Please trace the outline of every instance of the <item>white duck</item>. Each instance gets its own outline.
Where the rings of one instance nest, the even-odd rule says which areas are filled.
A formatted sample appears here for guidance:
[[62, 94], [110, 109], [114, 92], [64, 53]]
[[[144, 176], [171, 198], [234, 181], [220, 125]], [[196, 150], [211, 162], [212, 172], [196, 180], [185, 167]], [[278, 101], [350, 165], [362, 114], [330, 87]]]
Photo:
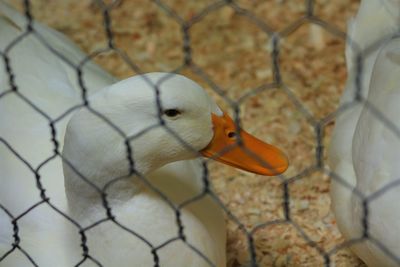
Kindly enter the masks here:
[[[356, 240], [362, 237], [364, 229], [363, 222], [364, 212], [361, 201], [362, 197], [371, 197], [368, 207], [368, 228], [369, 240], [364, 240], [356, 243], [350, 248], [369, 266], [400, 266], [400, 246], [398, 241], [400, 237], [400, 212], [398, 205], [400, 188], [394, 185], [388, 190], [382, 189], [400, 179], [400, 171], [398, 163], [400, 156], [400, 140], [393, 130], [382, 122], [382, 118], [371, 111], [371, 105], [399, 129], [400, 125], [399, 115], [400, 89], [400, 39], [392, 37], [399, 33], [400, 13], [400, 0], [362, 0], [357, 16], [350, 22], [348, 31], [350, 40], [346, 49], [346, 56], [349, 75], [345, 91], [340, 104], [344, 105], [353, 102], [356, 92], [356, 61], [357, 51], [370, 51], [364, 54], [361, 95], [370, 105], [359, 103], [339, 114], [330, 144], [329, 161], [331, 169], [339, 176], [332, 180], [331, 195], [333, 208], [339, 228], [347, 240]], [[355, 49], [358, 44], [359, 50]]]
[[[277, 175], [287, 169], [287, 159], [280, 150], [261, 141], [241, 130], [240, 134], [247, 150], [235, 147], [223, 154], [216, 154], [235, 143], [235, 126], [232, 120], [213, 102], [199, 85], [179, 74], [153, 73], [133, 77], [111, 85], [114, 79], [92, 63], [87, 63], [84, 68], [84, 79], [88, 89], [104, 88], [89, 96], [90, 107], [100, 113], [121, 130], [116, 130], [86, 107], [73, 111], [67, 127], [68, 117], [57, 122], [57, 136], [64, 161], [58, 156], [39, 169], [40, 179], [51, 203], [85, 228], [89, 256], [83, 266], [96, 266], [95, 260], [106, 266], [153, 266], [157, 257], [161, 266], [225, 266], [225, 224], [222, 210], [209, 194], [180, 209], [183, 231], [186, 242], [180, 239], [174, 207], [204, 192], [202, 161], [192, 159], [200, 155], [211, 157], [230, 165], [264, 175]], [[12, 91], [0, 98], [0, 143], [0, 165], [1, 173], [0, 204], [16, 217], [41, 199], [34, 174], [10, 150], [4, 140], [35, 169], [48, 158], [53, 155], [49, 122]], [[54, 120], [74, 105], [82, 102], [81, 93], [74, 70], [53, 54], [34, 36], [29, 35], [7, 52], [19, 92], [46, 113]], [[73, 266], [83, 259], [79, 228], [44, 203], [33, 209], [18, 220], [20, 241], [19, 246], [30, 255], [38, 266]], [[29, 266], [29, 259], [17, 248], [8, 255], [14, 241], [10, 216], [0, 209], [0, 266]], [[0, 1], [0, 50], [2, 54], [10, 42], [22, 33], [25, 26], [24, 18]], [[42, 25], [34, 22], [34, 27], [52, 47], [76, 64], [84, 58], [84, 54], [66, 38]], [[135, 170], [145, 176], [147, 180], [131, 174], [124, 135], [135, 138], [129, 139]], [[170, 131], [160, 125], [153, 84], [159, 87], [162, 119]], [[115, 223], [107, 217], [101, 194], [94, 186], [105, 191]], [[0, 67], [1, 93], [10, 87], [3, 63]], [[150, 183], [170, 200], [170, 204], [146, 184]], [[91, 227], [94, 222], [108, 219]], [[169, 132], [179, 134], [179, 140]]]

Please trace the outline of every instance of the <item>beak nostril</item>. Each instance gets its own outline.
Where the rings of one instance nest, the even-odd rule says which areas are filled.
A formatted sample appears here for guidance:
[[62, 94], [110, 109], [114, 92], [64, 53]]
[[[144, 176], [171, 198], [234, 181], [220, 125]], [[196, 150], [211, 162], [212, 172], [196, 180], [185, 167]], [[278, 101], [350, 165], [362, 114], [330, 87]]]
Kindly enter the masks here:
[[[235, 123], [228, 115], [224, 114], [223, 117], [212, 114], [212, 121], [214, 128], [214, 135], [210, 143], [205, 148], [200, 151], [203, 156], [211, 158], [228, 165], [254, 173], [269, 176], [274, 176], [282, 173], [288, 168], [288, 162], [286, 156], [277, 148], [256, 138], [240, 128], [236, 131]], [[269, 162], [268, 166], [264, 166], [263, 162]], [[227, 147], [231, 149], [227, 151], [223, 150]], [[221, 151], [226, 151], [226, 152], [220, 155]], [[246, 149], [242, 149], [245, 145]]]
[[236, 133], [234, 132], [229, 132], [228, 135], [229, 138], [235, 138], [236, 137]]

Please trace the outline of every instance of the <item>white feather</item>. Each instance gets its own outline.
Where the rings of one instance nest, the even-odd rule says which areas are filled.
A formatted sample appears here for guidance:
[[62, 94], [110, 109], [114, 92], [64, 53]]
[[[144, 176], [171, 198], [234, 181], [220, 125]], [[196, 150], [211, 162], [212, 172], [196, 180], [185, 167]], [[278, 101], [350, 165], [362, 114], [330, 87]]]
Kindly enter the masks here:
[[[329, 161], [332, 171], [340, 176], [341, 183], [338, 179], [333, 179], [331, 188], [332, 206], [335, 213], [338, 225], [345, 238], [349, 240], [362, 237], [363, 230], [362, 219], [364, 215], [359, 193], [366, 198], [400, 176], [400, 170], [396, 161], [400, 158], [399, 142], [390, 130], [384, 125], [379, 117], [375, 116], [367, 106], [361, 102], [339, 114], [331, 141], [329, 155]], [[362, 66], [362, 80], [361, 97], [376, 108], [398, 127], [400, 122], [398, 118], [400, 94], [399, 79], [399, 62], [395, 60], [398, 55], [400, 42], [396, 39], [392, 40], [393, 36], [399, 32], [400, 10], [400, 1], [396, 0], [362, 0], [357, 16], [349, 23], [349, 41], [346, 50], [346, 56], [349, 75], [345, 91], [341, 100], [341, 105], [355, 101], [357, 69], [356, 56], [361, 53], [364, 59]], [[400, 218], [400, 211], [396, 206], [396, 201], [399, 197], [399, 187], [394, 187], [369, 205], [369, 234], [383, 245], [393, 254], [400, 258], [400, 248], [395, 240], [399, 240], [400, 234], [399, 222]], [[351, 247], [358, 256], [370, 266], [399, 266], [388, 255], [384, 253], [372, 242], [366, 240]]]

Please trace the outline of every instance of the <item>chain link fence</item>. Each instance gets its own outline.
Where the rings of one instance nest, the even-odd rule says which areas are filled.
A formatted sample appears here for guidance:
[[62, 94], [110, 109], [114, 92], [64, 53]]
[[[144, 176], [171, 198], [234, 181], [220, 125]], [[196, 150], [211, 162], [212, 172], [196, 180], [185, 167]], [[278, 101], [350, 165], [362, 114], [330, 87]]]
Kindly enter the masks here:
[[[142, 62], [158, 60], [143, 56], [137, 51], [128, 51], [119, 46], [119, 37], [124, 34], [112, 13], [129, 1], [95, 1], [86, 3], [100, 15], [107, 46], [95, 49], [87, 56], [73, 53], [59, 43], [64, 37], [53, 37], [36, 24], [30, 0], [20, 2], [26, 20], [22, 26], [10, 23], [21, 31], [0, 53], [4, 77], [0, 77], [0, 105], [9, 102], [24, 107], [20, 113], [1, 114], [6, 130], [14, 127], [13, 121], [26, 112], [35, 113], [35, 118], [48, 128], [45, 151], [32, 161], [32, 155], [26, 152], [36, 140], [25, 140], [17, 145], [13, 143], [24, 127], [8, 132], [11, 140], [0, 131], [1, 154], [8, 154], [4, 161], [28, 174], [30, 182], [16, 192], [12, 191], [19, 185], [7, 172], [1, 174], [2, 189], [0, 227], [7, 230], [8, 234], [0, 233], [0, 265], [8, 266], [14, 257], [24, 258], [25, 266], [42, 266], [33, 250], [41, 247], [50, 249], [55, 239], [70, 238], [60, 233], [52, 232], [52, 224], [67, 223], [76, 236], [71, 238], [81, 256], [74, 261], [73, 266], [103, 266], [102, 255], [93, 254], [91, 239], [102, 241], [93, 237], [94, 230], [120, 229], [119, 234], [131, 235], [132, 240], [140, 241], [143, 255], [148, 254], [153, 263], [148, 266], [163, 266], [163, 252], [178, 243], [191, 250], [195, 258], [200, 258], [205, 266], [219, 266], [208, 255], [193, 244], [185, 227], [185, 210], [191, 210], [196, 205], [212, 205], [223, 211], [228, 223], [228, 266], [357, 266], [363, 264], [348, 253], [338, 258], [338, 254], [367, 240], [400, 265], [399, 256], [369, 232], [369, 204], [398, 185], [397, 179], [369, 195], [355, 188], [344, 177], [328, 168], [326, 147], [335, 118], [364, 105], [397, 137], [400, 133], [397, 125], [367, 98], [363, 88], [365, 61], [382, 43], [381, 39], [367, 49], [352, 42], [341, 28], [319, 16], [315, 10], [319, 1], [308, 0], [296, 5], [303, 11], [299, 18], [288, 18], [290, 22], [278, 30], [260, 17], [259, 11], [244, 7], [246, 3], [230, 0], [210, 2], [184, 17], [175, 7], [188, 4], [154, 0], [149, 3], [171, 21], [180, 34], [181, 42], [174, 45], [183, 54], [177, 55], [160, 47], [161, 53], [171, 53], [174, 63], [166, 67], [171, 73], [189, 73], [218, 99], [218, 103], [231, 111], [237, 124], [246, 126], [246, 118], [252, 117], [255, 126], [268, 120], [273, 126], [266, 135], [264, 128], [253, 128], [276, 143], [283, 140], [269, 135], [285, 135], [285, 131], [294, 126], [293, 135], [304, 135], [304, 139], [300, 139], [284, 146], [294, 167], [271, 182], [276, 191], [265, 188], [262, 195], [255, 196], [249, 191], [261, 185], [253, 179], [265, 179], [240, 173], [232, 175], [227, 169], [221, 169], [208, 160], [202, 159], [199, 180], [202, 190], [178, 201], [173, 199], [150, 179], [135, 169], [134, 150], [130, 142], [158, 128], [165, 128], [169, 135], [186, 147], [193, 150], [179, 135], [167, 127], [163, 120], [159, 89], [174, 76], [168, 74], [156, 82], [142, 77], [155, 90], [159, 122], [132, 136], [127, 134], [114, 122], [91, 105], [91, 93], [115, 80], [92, 63], [93, 58], [104, 63], [110, 54], [136, 74], [146, 73], [149, 67]], [[325, 53], [326, 45], [319, 39], [326, 33], [339, 53], [346, 43], [355, 50], [354, 97], [333, 111], [321, 112], [309, 103], [319, 102], [297, 91], [288, 77], [296, 74], [284, 74], [288, 69], [295, 73], [309, 70], [300, 68], [297, 61], [284, 59], [288, 48], [285, 44], [306, 24], [315, 35], [309, 38], [321, 55]], [[129, 173], [115, 178], [101, 188], [83, 175], [61, 152], [62, 137], [68, 120], [79, 109], [87, 109], [91, 115], [115, 131], [124, 143]], [[241, 39], [241, 30], [237, 42], [247, 44], [250, 49], [262, 49], [264, 55], [248, 58], [268, 62], [267, 66], [255, 74], [262, 85], [249, 82], [246, 90], [239, 91], [225, 78], [221, 79], [223, 85], [216, 81], [214, 73], [227, 71], [217, 63], [209, 65], [198, 51], [202, 49], [217, 61], [232, 57], [234, 53], [247, 56], [240, 49], [232, 50], [226, 44], [226, 51], [214, 51], [206, 47], [195, 46], [199, 37], [194, 34], [197, 26], [217, 12], [220, 21], [246, 21], [251, 36], [260, 35], [265, 47], [259, 47], [251, 41], [252, 37]], [[79, 90], [79, 97], [72, 101], [60, 91], [61, 97], [54, 102], [61, 107], [58, 114], [49, 114], [47, 106], [36, 99], [30, 99], [29, 85], [35, 86], [35, 80], [14, 70], [12, 53], [30, 38], [35, 39], [65, 69], [69, 69], [66, 74]], [[175, 235], [160, 242], [150, 241], [136, 229], [128, 227], [115, 212], [108, 190], [115, 185], [128, 186], [132, 174], [149, 192], [165, 202], [164, 209], [169, 209], [176, 227]], [[312, 205], [317, 205], [321, 198], [301, 197], [307, 185], [301, 182], [311, 179], [313, 190], [318, 194], [328, 195], [328, 176], [360, 201], [361, 231], [355, 238], [345, 241], [339, 236], [331, 213], [327, 210], [318, 224], [308, 225], [300, 218], [309, 215], [306, 211]], [[104, 216], [92, 222], [77, 221], [57, 199], [64, 187], [51, 192], [46, 185], [53, 183], [44, 173], [61, 167], [60, 162], [72, 169], [85, 183], [91, 185], [101, 199]], [[284, 121], [271, 121], [262, 113], [255, 116], [251, 111], [259, 106], [272, 106], [266, 114], [285, 113], [286, 106], [274, 107], [274, 97], [282, 98], [292, 112], [290, 116], [302, 121], [300, 125], [286, 125]], [[37, 218], [43, 208], [51, 219], [42, 222], [54, 239], [33, 239], [24, 225]], [[246, 199], [266, 205], [279, 215], [270, 216], [254, 207], [250, 213], [245, 203]], [[316, 76], [304, 86], [317, 91], [328, 82]], [[332, 103], [320, 103], [319, 107], [326, 105], [336, 107], [337, 95], [329, 99], [330, 90], [338, 91], [344, 84], [328, 87], [328, 98]], [[305, 154], [289, 151], [296, 143], [313, 138], [305, 147]], [[59, 252], [47, 251], [42, 254], [52, 254], [54, 266], [62, 266]], [[156, 46], [150, 43], [144, 47], [148, 54], [160, 56]], [[154, 14], [145, 18], [146, 27], [158, 27]], [[238, 179], [239, 183], [233, 183], [238, 191], [223, 193], [234, 187], [220, 179]], [[85, 76], [85, 71], [101, 75], [98, 82], [91, 82], [91, 77]], [[31, 62], [24, 62], [29, 65], [26, 71], [35, 74], [37, 67]], [[302, 62], [306, 60], [307, 46], [297, 56]], [[146, 37], [135, 34], [130, 39], [133, 44]], [[310, 249], [315, 258], [300, 258]], [[253, 79], [231, 71], [229, 77], [239, 76], [243, 79]], [[213, 178], [213, 172], [234, 178]], [[36, 198], [18, 201], [28, 194], [34, 194]], [[222, 47], [229, 38], [221, 34]], [[116, 248], [124, 251], [129, 260], [129, 248]], [[339, 69], [332, 76], [345, 77]], [[268, 202], [270, 197], [278, 199], [274, 205]], [[113, 72], [119, 74], [118, 64], [114, 64]], [[240, 238], [231, 237], [235, 231], [241, 234]], [[48, 83], [57, 85], [55, 76]], [[117, 262], [126, 256], [115, 255]], [[286, 9], [290, 4], [282, 0], [282, 4]], [[171, 267], [176, 259], [167, 259]], [[353, 12], [357, 4], [355, 0], [351, 5]], [[314, 63], [325, 71], [320, 61]], [[244, 205], [247, 211], [236, 211]], [[125, 19], [129, 19], [129, 12], [125, 12]], [[252, 212], [256, 214], [256, 219], [252, 221]], [[225, 25], [215, 25], [223, 30]], [[32, 125], [28, 122], [26, 133]], [[322, 237], [327, 232], [333, 236]], [[292, 247], [302, 247], [298, 252]], [[154, 217], [155, 225], [160, 218]], [[244, 64], [240, 68], [248, 71]], [[320, 226], [321, 222], [331, 226]], [[135, 10], [142, 8], [136, 4]], [[26, 78], [28, 83], [20, 82]], [[292, 237], [299, 240], [291, 242]]]

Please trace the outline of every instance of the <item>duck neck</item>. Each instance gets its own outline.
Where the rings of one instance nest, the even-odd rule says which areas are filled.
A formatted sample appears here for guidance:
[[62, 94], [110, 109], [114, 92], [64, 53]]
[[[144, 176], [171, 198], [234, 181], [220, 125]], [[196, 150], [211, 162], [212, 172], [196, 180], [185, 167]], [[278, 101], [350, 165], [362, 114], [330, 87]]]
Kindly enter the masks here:
[[[68, 138], [66, 138], [63, 153], [64, 160], [63, 165], [65, 189], [68, 203], [69, 211], [75, 219], [90, 217], [93, 211], [98, 214], [105, 214], [106, 210], [105, 205], [113, 207], [130, 199], [142, 191], [143, 187], [138, 177], [132, 174], [129, 162], [126, 158], [125, 147], [123, 143], [119, 144], [115, 142], [113, 147], [96, 153], [89, 151], [85, 151], [84, 146], [70, 146]], [[135, 166], [135, 170], [144, 175], [154, 168], [155, 162], [138, 160]], [[100, 212], [102, 208], [105, 212]], [[138, 164], [142, 162], [147, 164]]]
[[[95, 219], [96, 220], [101, 219], [102, 216], [106, 216], [106, 208], [115, 207], [122, 203], [124, 203], [138, 194], [143, 190], [143, 186], [138, 182], [138, 178], [134, 176], [128, 176], [123, 178], [117, 179], [105, 186], [95, 186], [94, 184], [83, 181], [82, 183], [72, 183], [66, 181], [72, 181], [77, 178], [82, 179], [81, 177], [68, 177], [65, 181], [66, 194], [68, 203], [69, 213], [80, 222], [82, 218], [87, 218], [91, 220]], [[94, 213], [100, 218], [92, 218]]]
[[[127, 147], [125, 141], [122, 136], [98, 117], [83, 109], [78, 112], [72, 117], [67, 126], [64, 141], [64, 145], [62, 154], [63, 158], [63, 163], [64, 181], [68, 204], [71, 214], [75, 214], [78, 217], [87, 216], [92, 209], [96, 210], [103, 209], [105, 215], [104, 202], [105, 198], [110, 204], [122, 202], [130, 198], [142, 190], [138, 177], [132, 175], [130, 162], [127, 157]], [[159, 167], [164, 164], [152, 151], [146, 151], [147, 143], [142, 137], [131, 141], [130, 143], [132, 150], [131, 157], [134, 162], [134, 170], [144, 175], [150, 171]]]

